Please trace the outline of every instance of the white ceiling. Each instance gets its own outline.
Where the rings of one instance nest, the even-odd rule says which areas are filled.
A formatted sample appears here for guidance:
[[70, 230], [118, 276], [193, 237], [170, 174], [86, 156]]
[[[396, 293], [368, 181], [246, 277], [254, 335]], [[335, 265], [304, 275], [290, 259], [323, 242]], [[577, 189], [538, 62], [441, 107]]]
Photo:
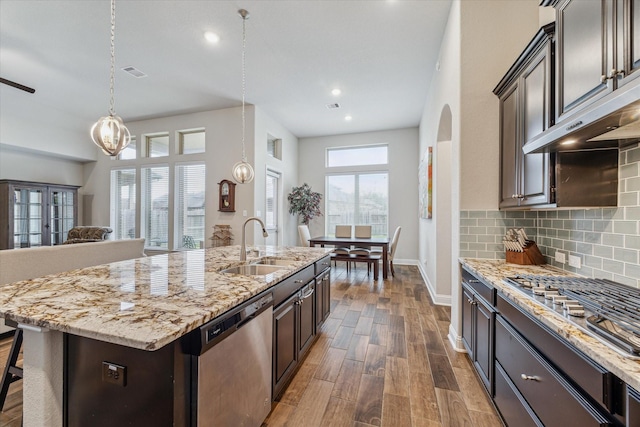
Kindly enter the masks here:
[[[237, 12], [240, 7], [248, 10], [246, 64], [246, 101], [256, 105], [299, 137], [329, 135], [417, 126], [425, 103], [427, 91], [435, 66], [451, 0], [393, 1], [352, 0], [246, 1], [184, 1], [117, 0], [116, 5], [116, 112], [125, 122], [237, 106], [241, 103], [241, 61], [242, 21]], [[108, 112], [109, 54], [109, 0], [67, 1], [0, 0], [0, 76], [37, 89], [34, 95], [0, 84], [1, 115], [43, 126], [60, 126], [68, 130], [88, 132], [89, 125]], [[138, 80], [119, 69], [126, 66], [134, 66], [148, 75]], [[203, 36], [205, 31], [215, 31], [222, 38], [218, 45], [207, 44]], [[342, 88], [342, 95], [335, 97], [329, 92], [335, 87]], [[342, 106], [330, 111], [325, 105], [336, 102]], [[353, 116], [352, 122], [344, 122], [347, 114]]]

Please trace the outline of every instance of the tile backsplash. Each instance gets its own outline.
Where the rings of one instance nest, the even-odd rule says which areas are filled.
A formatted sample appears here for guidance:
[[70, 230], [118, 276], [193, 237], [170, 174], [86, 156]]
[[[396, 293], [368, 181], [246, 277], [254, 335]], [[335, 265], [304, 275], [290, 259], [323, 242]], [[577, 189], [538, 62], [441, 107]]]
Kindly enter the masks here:
[[[460, 212], [460, 256], [464, 257], [504, 259], [505, 255], [502, 238], [508, 228], [524, 228], [530, 239], [535, 240], [549, 264], [589, 277], [605, 278], [640, 288], [640, 237], [639, 233], [640, 213], [639, 197], [640, 193], [640, 146], [634, 146], [620, 151], [619, 166], [619, 195], [617, 208], [605, 208], [558, 210], [522, 211], [501, 211], [469, 210]], [[555, 251], [560, 251], [567, 255], [579, 256], [582, 268], [577, 269], [568, 265], [555, 262]]]

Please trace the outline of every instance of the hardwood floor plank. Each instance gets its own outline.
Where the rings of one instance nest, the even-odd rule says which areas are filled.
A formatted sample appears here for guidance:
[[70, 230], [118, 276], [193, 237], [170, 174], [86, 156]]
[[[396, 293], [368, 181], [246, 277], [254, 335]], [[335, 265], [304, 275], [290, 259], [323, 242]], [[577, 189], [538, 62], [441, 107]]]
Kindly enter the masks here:
[[376, 308], [376, 312], [374, 318], [374, 323], [388, 325], [389, 321], [389, 310], [387, 309]]
[[364, 374], [361, 378], [361, 382], [357, 399], [354, 420], [360, 422], [377, 426], [381, 426], [384, 382], [384, 377], [374, 376]]
[[446, 350], [445, 350], [443, 341], [439, 331], [435, 330], [427, 330], [423, 332], [423, 334], [427, 350], [430, 354], [434, 353], [442, 355], [446, 355]]
[[340, 326], [331, 344], [331, 347], [336, 348], [347, 349], [351, 343], [351, 339], [354, 333], [355, 328], [353, 327]]
[[263, 424], [263, 426], [274, 427], [285, 427], [289, 418], [291, 417], [296, 407], [282, 403], [278, 403], [273, 409]]
[[498, 416], [494, 413], [490, 413], [480, 412], [469, 410], [469, 416], [472, 422], [474, 427], [499, 427], [503, 425]]
[[435, 390], [438, 402], [438, 405], [442, 419], [442, 425], [450, 427], [470, 427], [473, 425], [469, 416], [468, 411], [459, 392], [437, 388]]
[[334, 385], [332, 382], [325, 381], [313, 378], [310, 382], [299, 403], [292, 415], [287, 424], [293, 426], [306, 426], [311, 427], [320, 426]]
[[395, 357], [387, 357], [386, 360], [385, 374], [384, 391], [385, 394], [391, 394], [399, 396], [409, 397], [410, 393], [409, 370], [408, 363], [406, 359]]
[[360, 361], [345, 359], [343, 363], [339, 374], [337, 378], [331, 395], [334, 397], [346, 400], [355, 401], [357, 397], [360, 383], [360, 381], [364, 366], [364, 362]]
[[355, 328], [358, 322], [360, 315], [360, 311], [357, 311], [353, 310], [353, 303], [352, 305], [342, 321], [342, 326], [350, 327]]
[[411, 427], [412, 425], [410, 406], [410, 402], [408, 397], [384, 393], [383, 396], [382, 420], [381, 425], [384, 427]]
[[453, 368], [454, 374], [456, 378], [467, 407], [471, 411], [475, 411], [489, 413], [493, 413], [493, 407], [487, 394], [480, 383], [476, 374], [468, 370], [457, 368]]
[[443, 427], [441, 423], [437, 421], [430, 420], [418, 418], [412, 418], [412, 423], [413, 427]]
[[346, 359], [350, 359], [354, 360], [363, 361], [365, 360], [368, 346], [369, 342], [369, 336], [363, 335], [352, 335], [351, 342], [347, 350]]
[[455, 391], [459, 391], [459, 387], [455, 376], [453, 372], [453, 369], [450, 364], [447, 356], [443, 356], [438, 354], [433, 354], [429, 353], [428, 356], [435, 387]]
[[374, 303], [367, 303], [361, 313], [361, 317], [368, 317], [372, 318], [375, 316], [376, 308], [376, 304]]
[[373, 322], [372, 329], [369, 342], [370, 344], [374, 344], [386, 347], [388, 338], [388, 325], [380, 324]]
[[322, 426], [341, 427], [351, 427], [354, 422], [353, 420], [355, 412], [355, 401], [351, 401], [340, 399], [335, 397], [331, 397], [327, 405], [321, 424]]
[[394, 314], [390, 314], [389, 317], [389, 330], [393, 332], [399, 332], [404, 333], [405, 331], [405, 323], [404, 316], [402, 316]]
[[426, 346], [421, 343], [417, 343], [407, 342], [407, 356], [410, 372], [428, 372], [430, 364], [427, 354]]
[[364, 374], [375, 376], [379, 376], [384, 378], [385, 374], [386, 358], [386, 347], [370, 344], [369, 343], [367, 350], [364, 367]]
[[331, 346], [332, 339], [325, 335], [322, 332], [312, 346], [309, 353], [306, 358], [304, 363], [319, 364], [322, 360], [327, 350]]
[[330, 347], [325, 354], [325, 356], [315, 371], [314, 378], [331, 382], [335, 382], [336, 379], [340, 371], [341, 366], [346, 355], [346, 350]]
[[280, 402], [288, 405], [297, 406], [303, 394], [314, 375], [318, 366], [319, 365], [306, 362], [302, 365], [280, 398]]
[[373, 324], [373, 317], [366, 317], [361, 315], [355, 328], [354, 334], [359, 335], [370, 335]]
[[387, 352], [387, 356], [393, 356], [398, 357], [407, 358], [406, 338], [405, 337], [404, 332], [399, 332], [389, 331], [388, 335]]
[[431, 375], [425, 372], [410, 372], [410, 392], [411, 412], [414, 419], [419, 418], [439, 422], [441, 419], [435, 389]]
[[328, 338], [333, 338], [337, 332], [338, 329], [341, 325], [341, 319], [337, 319], [330, 316], [323, 324], [321, 328], [321, 332]]

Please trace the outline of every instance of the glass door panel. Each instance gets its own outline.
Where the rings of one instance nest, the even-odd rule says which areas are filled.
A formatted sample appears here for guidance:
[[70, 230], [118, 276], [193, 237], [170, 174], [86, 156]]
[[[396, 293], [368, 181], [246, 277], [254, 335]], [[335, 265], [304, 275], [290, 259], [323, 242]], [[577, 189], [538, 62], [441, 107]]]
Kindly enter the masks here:
[[74, 195], [73, 191], [55, 190], [50, 191], [50, 237], [52, 245], [62, 244], [66, 240], [68, 232], [74, 225], [75, 221], [74, 199]]
[[41, 235], [42, 231], [43, 203], [43, 197], [42, 190], [37, 189], [15, 188], [14, 193], [14, 248], [22, 248], [42, 245], [42, 239]]

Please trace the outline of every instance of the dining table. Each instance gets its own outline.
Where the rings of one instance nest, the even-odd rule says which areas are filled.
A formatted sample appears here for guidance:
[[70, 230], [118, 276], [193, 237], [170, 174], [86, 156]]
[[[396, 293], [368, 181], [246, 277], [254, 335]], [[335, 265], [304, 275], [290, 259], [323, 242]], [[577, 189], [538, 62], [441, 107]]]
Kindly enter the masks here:
[[352, 246], [365, 248], [378, 247], [382, 247], [382, 265], [383, 279], [387, 279], [388, 275], [388, 257], [389, 237], [383, 237], [359, 238], [351, 237], [320, 236], [309, 239], [310, 246], [314, 246], [318, 245], [322, 247], [326, 245], [337, 246]]

